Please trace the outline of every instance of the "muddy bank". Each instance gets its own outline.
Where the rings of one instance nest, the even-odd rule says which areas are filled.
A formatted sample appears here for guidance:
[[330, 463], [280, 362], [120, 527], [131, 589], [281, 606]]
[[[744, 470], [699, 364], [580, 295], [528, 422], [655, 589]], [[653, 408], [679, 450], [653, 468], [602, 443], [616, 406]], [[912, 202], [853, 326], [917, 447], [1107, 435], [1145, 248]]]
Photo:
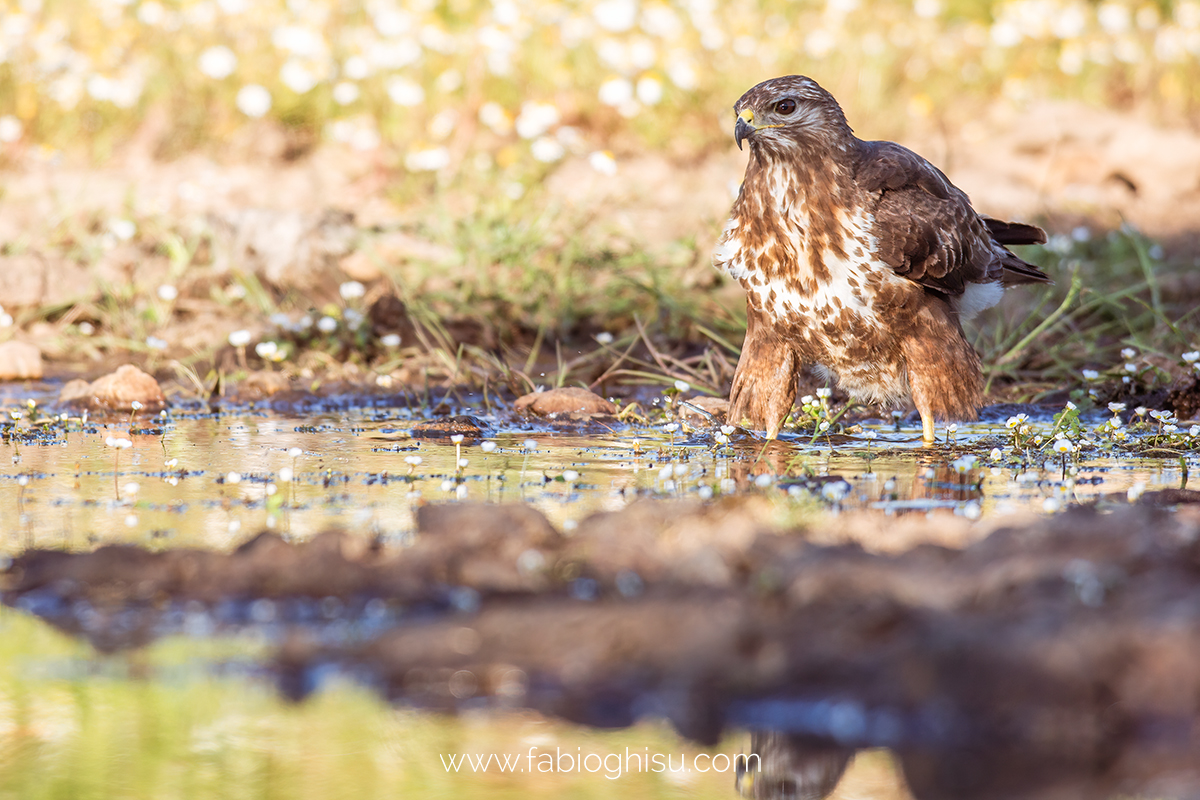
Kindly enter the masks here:
[[335, 666], [365, 677], [393, 700], [446, 711], [492, 705], [528, 707], [592, 726], [625, 726], [645, 715], [669, 718], [688, 737], [711, 743], [726, 726], [765, 728], [845, 747], [884, 746], [911, 751], [1027, 754], [1090, 771], [1149, 741], [1176, 754], [1195, 752], [1195, 700], [1200, 684], [1200, 510], [1127, 507], [1110, 514], [1082, 508], [1049, 518], [978, 525], [948, 516], [890, 522], [881, 515], [850, 515], [833, 522], [848, 538], [861, 525], [945, 528], [937, 537], [975, 542], [959, 550], [925, 543], [896, 555], [868, 552], [853, 544], [822, 546], [808, 540], [837, 532], [770, 527], [762, 504], [656, 503], [591, 516], [565, 535], [528, 506], [451, 505], [422, 507], [414, 544], [395, 553], [337, 532], [297, 545], [265, 533], [229, 555], [182, 548], [156, 553], [129, 546], [106, 547], [85, 555], [32, 550], [15, 559], [5, 574], [4, 602], [108, 650], [137, 646], [166, 633], [204, 633], [255, 626], [267, 629], [279, 646], [271, 668], [286, 694], [304, 696]]

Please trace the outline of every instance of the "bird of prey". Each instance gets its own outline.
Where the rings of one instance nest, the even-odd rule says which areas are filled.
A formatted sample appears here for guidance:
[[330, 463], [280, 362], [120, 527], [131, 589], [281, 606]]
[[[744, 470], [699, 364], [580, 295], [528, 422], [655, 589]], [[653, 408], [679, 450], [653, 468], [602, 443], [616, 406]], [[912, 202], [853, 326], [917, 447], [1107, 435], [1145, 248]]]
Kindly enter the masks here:
[[747, 291], [747, 333], [731, 388], [729, 422], [777, 436], [794, 400], [799, 370], [811, 364], [859, 401], [894, 406], [910, 398], [921, 415], [924, 441], [933, 442], [935, 419], [974, 420], [982, 403], [981, 361], [962, 331], [960, 322], [997, 303], [1008, 285], [1050, 281], [1042, 271], [1017, 257], [1005, 245], [1045, 243], [1045, 232], [1036, 226], [999, 221], [976, 213], [966, 194], [924, 158], [896, 143], [857, 139], [835, 99], [809, 77], [794, 75], [767, 80], [746, 92], [735, 104], [735, 142], [749, 141], [750, 153], [744, 181], [713, 255], [714, 265], [738, 280]]

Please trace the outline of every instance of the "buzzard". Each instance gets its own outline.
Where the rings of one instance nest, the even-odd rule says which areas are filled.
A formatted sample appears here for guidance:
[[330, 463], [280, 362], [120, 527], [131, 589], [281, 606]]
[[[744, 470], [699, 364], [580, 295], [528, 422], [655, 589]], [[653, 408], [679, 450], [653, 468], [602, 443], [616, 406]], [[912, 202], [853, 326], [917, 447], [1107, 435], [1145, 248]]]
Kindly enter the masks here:
[[975, 419], [982, 402], [981, 360], [964, 336], [960, 322], [997, 303], [1008, 285], [1050, 281], [1042, 271], [1017, 257], [1005, 245], [1046, 242], [1045, 232], [1035, 226], [1004, 222], [977, 214], [966, 195], [926, 159], [893, 142], [858, 140], [835, 99], [810, 78], [794, 75], [767, 80], [746, 92], [735, 104], [735, 143], [749, 142], [750, 152], [745, 178], [713, 256], [714, 265], [738, 280], [747, 291], [747, 333], [731, 388], [729, 420], [776, 436], [793, 405], [799, 369], [810, 363], [861, 401], [893, 406], [910, 398], [921, 415], [924, 441], [934, 441], [934, 419]]

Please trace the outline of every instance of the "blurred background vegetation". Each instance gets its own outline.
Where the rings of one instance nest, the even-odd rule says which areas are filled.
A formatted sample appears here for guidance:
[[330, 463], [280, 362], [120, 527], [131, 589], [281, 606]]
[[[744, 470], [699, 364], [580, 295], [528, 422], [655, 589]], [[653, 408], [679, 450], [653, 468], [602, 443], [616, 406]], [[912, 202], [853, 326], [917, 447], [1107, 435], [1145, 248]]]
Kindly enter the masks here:
[[1200, 2], [1161, 0], [912, 0], [830, 0], [823, 2], [680, 0], [604, 0], [575, 2], [446, 0], [91, 0], [2, 0], [0, 10], [0, 152], [12, 155], [17, 145], [39, 148], [45, 154], [81, 151], [102, 159], [158, 110], [171, 134], [160, 138], [160, 157], [220, 144], [251, 118], [274, 119], [291, 131], [294, 156], [324, 139], [398, 154], [408, 171], [451, 181], [469, 171], [504, 175], [512, 194], [568, 153], [592, 154], [596, 169], [611, 170], [610, 155], [649, 148], [684, 157], [727, 145], [727, 114], [733, 100], [754, 82], [777, 74], [812, 72], [846, 105], [851, 119], [870, 118], [873, 136], [896, 136], [909, 118], [935, 115], [949, 124], [969, 119], [993, 101], [1065, 96], [1123, 108], [1142, 105], [1165, 120], [1194, 119], [1200, 104]]
[[[477, 330], [467, 342], [493, 352], [498, 341], [526, 348], [512, 358], [529, 368], [554, 338], [614, 332], [619, 348], [648, 331], [672, 341], [715, 346], [732, 362], [744, 320], [739, 291], [709, 267], [708, 249], [721, 221], [698, 217], [667, 232], [635, 212], [618, 236], [613, 222], [621, 197], [591, 208], [569, 207], [580, 173], [619, 182], [657, 156], [666, 166], [660, 186], [731, 151], [729, 109], [741, 92], [766, 77], [795, 72], [814, 74], [842, 103], [868, 138], [902, 138], [906, 132], [959, 130], [1006, 106], [1017, 114], [1033, 101], [1063, 99], [1131, 113], [1163, 125], [1192, 125], [1200, 114], [1200, 0], [829, 0], [822, 2], [682, 0], [365, 0], [0, 0], [0, 167], [107, 165], [140, 146], [160, 165], [194, 153], [221, 164], [243, 161], [267, 176], [324, 151], [352, 153], [405, 232], [442, 249], [395, 254], [357, 206], [359, 268], [315, 288], [294, 269], [272, 282], [238, 261], [223, 271], [200, 268], [227, 262], [210, 216], [187, 220], [135, 210], [56, 210], [44, 227], [0, 243], [0, 257], [52, 252], [88, 268], [124, 258], [87, 289], [77, 280], [50, 280], [62, 294], [33, 308], [0, 310], [0, 339], [25, 326], [52, 358], [140, 352], [152, 368], [168, 355], [189, 369], [211, 357], [229, 329], [249, 327], [277, 361], [306, 348], [326, 350], [309, 368], [361, 357], [388, 372], [403, 360], [403, 351], [370, 350], [363, 313], [383, 289], [356, 303], [336, 293], [344, 277], [382, 278], [455, 358], [449, 373], [460, 375], [463, 337], [438, 325], [467, 318]], [[1194, 293], [1181, 264], [1131, 227], [1091, 231], [1076, 219], [1060, 224], [1051, 245], [1026, 256], [1053, 269], [1058, 286], [1022, 292], [983, 321], [990, 332], [976, 340], [997, 378], [1059, 382], [1083, 368], [1122, 368], [1116, 353], [1130, 346], [1170, 358], [1197, 345]], [[726, 204], [739, 178], [735, 166], [704, 178]], [[187, 201], [207, 191], [175, 175], [152, 177]], [[191, 336], [168, 327], [189, 314], [200, 322]], [[317, 337], [312, 321], [323, 315], [340, 328]], [[720, 392], [724, 366], [704, 379]], [[128, 162], [131, 181], [146, 162]], [[558, 383], [580, 378], [557, 368]], [[268, 157], [254, 142], [276, 142]]]

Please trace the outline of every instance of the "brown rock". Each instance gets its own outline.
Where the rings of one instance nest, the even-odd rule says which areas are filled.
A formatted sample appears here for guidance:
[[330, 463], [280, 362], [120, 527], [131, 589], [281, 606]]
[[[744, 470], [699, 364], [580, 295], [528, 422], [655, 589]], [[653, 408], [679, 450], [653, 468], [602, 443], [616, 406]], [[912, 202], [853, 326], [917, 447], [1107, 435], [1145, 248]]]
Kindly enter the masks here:
[[32, 344], [16, 341], [8, 341], [0, 345], [0, 380], [6, 381], [13, 380], [34, 380], [42, 378], [43, 374], [42, 356], [40, 350]]
[[395, 294], [389, 293], [378, 298], [369, 308], [368, 315], [374, 333], [378, 336], [395, 333], [400, 335], [402, 344], [409, 345], [416, 343], [415, 329], [404, 304]]
[[577, 387], [564, 387], [525, 395], [515, 401], [514, 406], [519, 411], [527, 411], [542, 416], [565, 414], [586, 416], [615, 414], [617, 410], [612, 403], [589, 390]]
[[81, 401], [86, 402], [91, 393], [91, 383], [83, 379], [72, 379], [62, 386], [58, 401], [66, 403], [76, 401]]
[[476, 417], [469, 415], [456, 415], [424, 421], [414, 426], [409, 433], [415, 438], [446, 438], [456, 435], [462, 435], [467, 438], [481, 438], [484, 434], [487, 424]]
[[123, 411], [132, 410], [132, 404], [137, 401], [145, 411], [158, 411], [166, 406], [166, 400], [156, 380], [150, 375], [131, 365], [123, 365], [115, 371], [92, 382], [89, 388], [88, 403], [94, 406]]

